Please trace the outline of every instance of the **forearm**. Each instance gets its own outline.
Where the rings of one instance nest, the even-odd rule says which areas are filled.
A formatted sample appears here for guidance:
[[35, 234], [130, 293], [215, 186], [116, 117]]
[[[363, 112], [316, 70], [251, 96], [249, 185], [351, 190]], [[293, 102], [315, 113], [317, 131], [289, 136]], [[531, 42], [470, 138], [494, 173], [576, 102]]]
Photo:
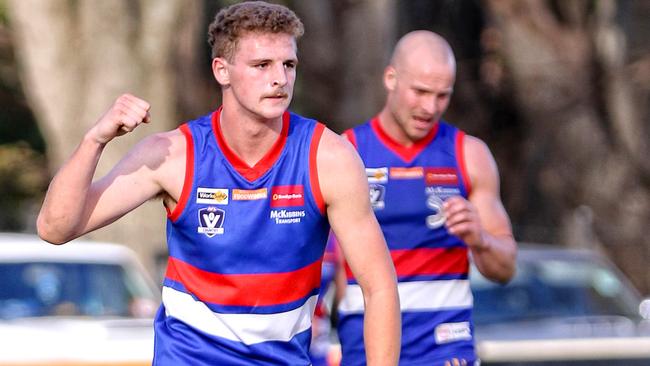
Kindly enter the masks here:
[[399, 300], [396, 288], [387, 286], [384, 289], [365, 296], [364, 337], [367, 361], [368, 366], [387, 365], [397, 365], [399, 357], [401, 342], [401, 318], [399, 306]]
[[85, 137], [69, 159], [58, 171], [50, 184], [37, 220], [37, 229], [40, 237], [49, 242], [56, 244], [62, 244], [80, 235], [88, 215], [87, 208], [88, 195], [94, 174], [104, 146], [92, 138]]
[[484, 232], [482, 236], [482, 245], [479, 247], [471, 247], [472, 258], [479, 271], [487, 278], [496, 282], [505, 283], [511, 279], [515, 272], [516, 246], [515, 240], [510, 235], [497, 236]]

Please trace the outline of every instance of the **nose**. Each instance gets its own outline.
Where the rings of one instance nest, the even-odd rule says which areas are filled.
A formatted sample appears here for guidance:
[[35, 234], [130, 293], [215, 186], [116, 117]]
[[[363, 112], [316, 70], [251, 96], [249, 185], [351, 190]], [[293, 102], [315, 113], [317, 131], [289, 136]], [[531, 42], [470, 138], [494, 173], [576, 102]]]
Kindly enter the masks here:
[[437, 112], [439, 108], [438, 103], [438, 98], [434, 95], [428, 95], [423, 97], [420, 104], [423, 111], [427, 113], [428, 114], [433, 115]]
[[276, 67], [272, 76], [272, 81], [271, 83], [273, 87], [283, 87], [287, 84], [288, 80], [288, 79], [284, 65], [279, 65], [279, 67]]
[[439, 118], [446, 110], [449, 104], [450, 97], [450, 93], [431, 93], [431, 94], [424, 96], [420, 99], [420, 106], [422, 110], [429, 114], [433, 117]]

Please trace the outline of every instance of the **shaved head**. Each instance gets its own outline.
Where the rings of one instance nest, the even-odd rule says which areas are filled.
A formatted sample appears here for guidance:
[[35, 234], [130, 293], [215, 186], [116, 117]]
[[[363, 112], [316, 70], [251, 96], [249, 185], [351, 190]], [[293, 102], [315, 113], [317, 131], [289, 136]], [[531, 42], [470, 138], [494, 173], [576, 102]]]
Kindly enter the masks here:
[[452, 50], [448, 42], [443, 37], [433, 32], [420, 30], [408, 33], [400, 39], [395, 48], [391, 59], [390, 64], [398, 70], [406, 68], [412, 68], [423, 60], [427, 60], [428, 62], [451, 66], [455, 74], [456, 67], [455, 58]]
[[420, 30], [409, 33], [402, 37], [396, 45], [389, 64], [384, 70], [384, 85], [387, 91], [387, 100], [383, 110], [379, 115], [382, 126], [395, 140], [406, 146], [427, 137], [448, 107], [453, 91], [456, 74], [456, 64], [453, 52], [448, 42], [441, 36], [433, 32]]

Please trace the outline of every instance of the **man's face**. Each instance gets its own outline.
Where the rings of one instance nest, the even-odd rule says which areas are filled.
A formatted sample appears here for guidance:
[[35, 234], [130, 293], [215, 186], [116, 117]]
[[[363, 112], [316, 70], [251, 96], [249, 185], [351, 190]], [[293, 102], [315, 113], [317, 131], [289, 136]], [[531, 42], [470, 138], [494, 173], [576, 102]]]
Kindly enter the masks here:
[[453, 90], [455, 78], [455, 69], [453, 65], [422, 61], [412, 63], [406, 67], [390, 68], [386, 70], [385, 80], [388, 91], [388, 106], [397, 123], [403, 139], [415, 142], [427, 136], [448, 107]]
[[239, 39], [232, 62], [226, 62], [229, 78], [229, 82], [227, 86], [231, 88], [235, 101], [244, 111], [265, 119], [271, 119], [280, 117], [288, 107], [291, 101], [296, 74], [297, 59], [295, 38], [288, 34], [255, 33], [251, 31]]

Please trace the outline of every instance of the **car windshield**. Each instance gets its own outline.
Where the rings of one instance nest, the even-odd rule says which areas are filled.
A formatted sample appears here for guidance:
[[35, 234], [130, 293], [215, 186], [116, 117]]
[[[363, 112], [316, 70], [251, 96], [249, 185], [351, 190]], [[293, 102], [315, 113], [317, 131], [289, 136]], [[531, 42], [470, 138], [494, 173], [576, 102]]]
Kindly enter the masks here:
[[471, 280], [474, 297], [474, 321], [478, 324], [485, 324], [520, 321], [557, 317], [573, 317], [609, 315], [639, 318], [637, 311], [638, 301], [635, 294], [613, 271], [601, 264], [584, 261], [558, 260], [550, 260], [524, 261], [518, 264], [517, 274], [509, 284], [505, 286], [488, 281], [475, 268], [472, 272]]
[[137, 299], [152, 299], [152, 294], [144, 281], [136, 271], [130, 271], [117, 264], [31, 262], [27, 263], [0, 263], [0, 278], [5, 279], [0, 287], [0, 319], [47, 316], [131, 316], [133, 301]]

